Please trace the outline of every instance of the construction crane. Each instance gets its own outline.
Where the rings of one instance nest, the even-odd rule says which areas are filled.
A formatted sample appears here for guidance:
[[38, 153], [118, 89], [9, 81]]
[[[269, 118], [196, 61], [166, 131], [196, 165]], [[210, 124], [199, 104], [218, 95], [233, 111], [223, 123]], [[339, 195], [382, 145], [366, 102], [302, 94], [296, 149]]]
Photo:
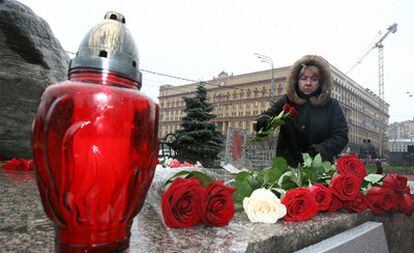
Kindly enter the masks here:
[[[387, 36], [391, 33], [395, 33], [397, 30], [397, 22], [388, 27], [386, 32], [382, 35], [381, 30], [378, 34], [379, 39], [375, 43], [374, 45], [369, 47], [368, 49], [363, 55], [346, 73], [347, 74], [351, 72], [356, 66], [362, 62], [365, 58], [373, 49], [378, 48], [378, 65], [379, 71], [378, 69], [379, 87], [379, 96], [381, 100], [380, 103], [380, 113], [385, 112], [384, 86], [384, 58], [383, 47], [384, 47], [382, 43]], [[383, 154], [383, 134], [384, 128], [382, 122], [386, 121], [381, 117], [381, 121], [379, 125], [380, 126], [379, 135], [380, 138], [379, 143], [379, 152], [381, 158]]]

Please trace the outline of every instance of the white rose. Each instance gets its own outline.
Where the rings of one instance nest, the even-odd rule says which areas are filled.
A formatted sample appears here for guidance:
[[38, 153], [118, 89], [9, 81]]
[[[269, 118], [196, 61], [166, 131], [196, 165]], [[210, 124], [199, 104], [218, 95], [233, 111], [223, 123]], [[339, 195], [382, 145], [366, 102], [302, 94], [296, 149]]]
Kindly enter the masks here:
[[276, 223], [278, 219], [279, 219], [285, 216], [287, 212], [285, 205], [281, 204], [280, 200], [274, 193], [269, 190], [264, 188], [260, 188], [253, 191], [250, 197], [244, 198], [243, 203], [243, 207], [248, 217], [251, 222]]

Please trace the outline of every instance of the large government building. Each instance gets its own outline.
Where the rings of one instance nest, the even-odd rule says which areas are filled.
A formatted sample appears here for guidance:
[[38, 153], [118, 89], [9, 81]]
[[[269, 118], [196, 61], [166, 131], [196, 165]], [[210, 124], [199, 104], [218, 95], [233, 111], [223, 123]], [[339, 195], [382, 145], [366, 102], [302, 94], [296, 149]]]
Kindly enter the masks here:
[[[253, 133], [253, 122], [258, 114], [269, 108], [271, 99], [270, 91], [272, 71], [266, 70], [247, 74], [235, 75], [223, 72], [204, 84], [208, 91], [208, 101], [216, 106], [214, 113], [218, 116], [213, 121], [221, 132], [226, 135], [228, 127], [246, 129], [249, 133]], [[387, 139], [384, 133], [381, 139], [379, 132], [387, 133], [388, 118], [388, 105], [370, 90], [364, 88], [336, 68], [330, 65], [334, 80], [332, 96], [339, 101], [347, 120], [349, 128], [349, 143], [346, 149], [357, 153], [364, 139], [369, 139], [378, 150], [386, 150]], [[187, 96], [194, 96], [197, 83], [179, 86], [164, 85], [160, 87], [159, 103], [160, 107], [160, 121], [159, 136], [162, 138], [167, 134], [180, 128], [181, 119], [184, 115], [185, 104], [182, 97]], [[290, 67], [275, 68], [275, 100], [285, 94], [287, 85], [287, 76]]]

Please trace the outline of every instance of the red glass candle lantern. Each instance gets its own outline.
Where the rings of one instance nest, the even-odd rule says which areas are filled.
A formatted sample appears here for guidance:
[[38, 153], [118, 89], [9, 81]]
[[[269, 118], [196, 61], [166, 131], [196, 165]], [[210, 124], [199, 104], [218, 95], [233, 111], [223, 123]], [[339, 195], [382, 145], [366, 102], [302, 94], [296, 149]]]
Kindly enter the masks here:
[[128, 248], [130, 232], [133, 217], [140, 211], [153, 177], [158, 158], [158, 105], [139, 91], [141, 86], [141, 74], [138, 68], [138, 55], [134, 41], [125, 26], [125, 19], [120, 13], [108, 12], [104, 21], [93, 28], [85, 37], [76, 56], [71, 62], [68, 81], [49, 86], [43, 93], [33, 128], [33, 147], [37, 182], [43, 206], [47, 215], [56, 225], [56, 250], [65, 252], [104, 252], [117, 251]]

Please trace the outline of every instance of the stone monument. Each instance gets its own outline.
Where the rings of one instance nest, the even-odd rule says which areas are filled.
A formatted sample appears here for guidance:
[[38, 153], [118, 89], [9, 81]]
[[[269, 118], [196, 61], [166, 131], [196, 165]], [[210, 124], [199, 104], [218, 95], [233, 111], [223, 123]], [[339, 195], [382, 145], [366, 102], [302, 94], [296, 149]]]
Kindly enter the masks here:
[[37, 15], [28, 7], [14, 0], [0, 0], [0, 109], [0, 157], [7, 159], [14, 157], [22, 157], [27, 158], [31, 157], [30, 132], [31, 125], [36, 111], [41, 94], [45, 87], [50, 84], [59, 82], [67, 79], [67, 70], [70, 59], [63, 49], [60, 43], [54, 36], [47, 22]]

